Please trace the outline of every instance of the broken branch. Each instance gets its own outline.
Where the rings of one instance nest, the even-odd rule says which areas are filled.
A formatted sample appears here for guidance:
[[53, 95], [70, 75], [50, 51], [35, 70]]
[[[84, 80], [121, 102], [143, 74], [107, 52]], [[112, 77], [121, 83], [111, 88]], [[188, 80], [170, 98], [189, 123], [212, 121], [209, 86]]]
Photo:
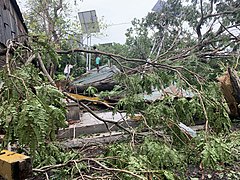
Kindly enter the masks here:
[[[63, 92], [64, 95], [70, 99], [77, 103], [84, 108], [91, 114], [96, 118], [101, 121], [105, 123], [106, 125], [106, 123], [110, 123], [115, 125], [121, 129], [122, 129], [127, 132], [131, 134], [131, 131], [124, 127], [118, 122], [113, 121], [104, 119], [100, 117], [92, 110], [86, 105], [78, 100], [69, 95], [65, 92]], [[109, 130], [108, 126], [107, 127]]]
[[38, 55], [38, 60], [41, 68], [43, 72], [44, 73], [51, 84], [52, 85], [56, 87], [56, 84], [55, 83], [47, 71], [41, 57], [39, 53], [38, 53], [37, 57]]

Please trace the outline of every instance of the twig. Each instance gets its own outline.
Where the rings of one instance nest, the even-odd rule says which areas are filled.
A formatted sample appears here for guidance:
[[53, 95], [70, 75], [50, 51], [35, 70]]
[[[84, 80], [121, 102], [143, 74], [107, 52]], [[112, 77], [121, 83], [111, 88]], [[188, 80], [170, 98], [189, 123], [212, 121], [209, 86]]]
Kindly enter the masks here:
[[234, 69], [236, 69], [239, 63], [240, 55], [238, 55], [235, 66], [234, 65]]
[[219, 20], [219, 24], [232, 36], [237, 40], [240, 40], [240, 38], [236, 36], [231, 32], [229, 31], [227, 27], [225, 27]]
[[[83, 175], [83, 177], [86, 177], [87, 179], [91, 179], [95, 180], [93, 179], [98, 180], [104, 180], [107, 179], [105, 180], [113, 179], [109, 176], [101, 176], [93, 177], [89, 175]], [[78, 177], [77, 179], [79, 179]], [[81, 177], [81, 179], [82, 179], [82, 178]]]
[[98, 161], [94, 160], [96, 159], [92, 159], [90, 160], [94, 162], [103, 168], [109, 171], [114, 171], [122, 173], [125, 173], [130, 175], [139, 179], [145, 180], [147, 179], [134, 173], [130, 171], [123, 169], [109, 168], [106, 166], [102, 164]]
[[[14, 75], [10, 74], [9, 73], [9, 77], [12, 77], [17, 79], [21, 81], [22, 81], [24, 87], [26, 91], [26, 95], [28, 98], [29, 94], [28, 89], [23, 79]], [[17, 87], [16, 86], [16, 88], [17, 88]]]
[[6, 66], [8, 75], [12, 74], [11, 73], [10, 68], [10, 51], [13, 45], [12, 41], [8, 40], [7, 43], [8, 44], [6, 54]]
[[[28, 89], [23, 79], [19, 77], [15, 76], [11, 74], [10, 65], [10, 51], [13, 46], [13, 42], [10, 40], [8, 40], [7, 43], [8, 44], [6, 54], [6, 65], [8, 76], [11, 77], [15, 78], [21, 81], [22, 81], [24, 87], [26, 91], [26, 95], [27, 97], [29, 96], [28, 91]], [[17, 87], [15, 86], [17, 90], [18, 91]]]
[[56, 87], [56, 84], [55, 83], [47, 71], [44, 64], [40, 55], [40, 53], [37, 54], [37, 55], [40, 66], [43, 72], [46, 76], [51, 84], [52, 85]]
[[32, 59], [36, 58], [36, 55], [34, 54], [30, 56], [25, 63], [25, 65], [31, 64], [30, 63], [34, 60]]
[[209, 121], [206, 109], [203, 101], [201, 93], [195, 88], [184, 78], [180, 72], [178, 72], [178, 73], [181, 78], [182, 79], [183, 79], [186, 84], [196, 92], [197, 92], [197, 94], [200, 100], [200, 103], [202, 107], [206, 121], [205, 126], [205, 130], [207, 133], [208, 129], [208, 125]]
[[173, 42], [169, 48], [162, 54], [158, 57], [163, 57], [165, 55], [171, 50], [172, 50], [172, 49], [174, 46], [180, 35], [180, 33], [179, 31], [176, 37], [175, 37]]
[[154, 134], [158, 137], [162, 137], [163, 138], [166, 143], [167, 141], [166, 140], [166, 136], [163, 135], [163, 133], [161, 134], [157, 131], [150, 127], [147, 122], [145, 117], [142, 115], [142, 117], [144, 121], [145, 126], [151, 131], [154, 133], [152, 134]]
[[83, 180], [84, 180], [84, 178], [75, 160], [74, 162], [76, 167], [79, 173]]
[[134, 173], [130, 171], [124, 169], [110, 168], [106, 166], [101, 163], [96, 159], [92, 158], [81, 158], [83, 159], [75, 160], [71, 160], [63, 164], [61, 164], [45, 166], [41, 168], [37, 169], [33, 169], [33, 172], [40, 173], [44, 173], [54, 169], [62, 168], [63, 167], [77, 163], [83, 162], [84, 161], [97, 163], [96, 164], [108, 171], [111, 171], [121, 173], [125, 173], [130, 175], [134, 177], [140, 179], [145, 180], [147, 179]]
[[65, 92], [63, 92], [64, 95], [75, 102], [76, 102], [81, 106], [84, 108], [91, 114], [96, 118], [101, 121], [105, 123], [109, 123], [113, 124], [129, 133], [130, 133], [132, 132], [121, 125], [120, 126], [119, 122], [108, 120], [104, 119], [100, 117], [92, 110], [86, 105], [83, 103], [74, 98]]
[[45, 172], [46, 180], [49, 180], [49, 177], [47, 172]]

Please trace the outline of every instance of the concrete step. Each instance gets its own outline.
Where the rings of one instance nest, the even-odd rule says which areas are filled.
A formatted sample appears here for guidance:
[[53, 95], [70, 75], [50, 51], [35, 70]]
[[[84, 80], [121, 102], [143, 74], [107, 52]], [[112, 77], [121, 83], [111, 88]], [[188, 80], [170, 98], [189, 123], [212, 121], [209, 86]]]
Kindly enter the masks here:
[[[76, 138], [64, 140], [60, 143], [64, 146], [68, 148], [77, 148], [93, 146], [105, 144], [110, 144], [126, 140], [130, 135], [124, 132], [114, 131], [110, 132], [108, 132], [96, 134], [91, 134]], [[204, 125], [199, 125], [197, 126], [191, 126], [190, 128], [196, 131], [200, 131], [204, 129]], [[160, 136], [164, 136], [165, 138], [169, 138], [168, 136], [164, 134], [164, 131], [159, 130], [154, 132], [155, 133], [156, 133]], [[143, 136], [148, 136], [153, 134], [153, 132], [149, 131], [145, 132], [141, 132], [137, 134], [141, 134]]]
[[[67, 128], [59, 130], [58, 137], [60, 139], [65, 139], [63, 138], [71, 139], [76, 138], [82, 135], [90, 134], [103, 133], [110, 131], [116, 131], [121, 130], [117, 126], [111, 123], [107, 123], [109, 130], [107, 128], [103, 121], [101, 121], [94, 117], [92, 114], [88, 113], [84, 113], [80, 118], [77, 123], [71, 125]], [[135, 127], [139, 124], [139, 121], [131, 119], [130, 117], [127, 117], [126, 113], [118, 113], [114, 114], [111, 112], [96, 112], [97, 116], [110, 121], [117, 122], [122, 126], [126, 128]]]
[[68, 139], [66, 141], [62, 141], [61, 144], [66, 147], [69, 148], [76, 148], [87, 147], [96, 145], [101, 144], [107, 144], [114, 143], [118, 141], [127, 139], [127, 138], [129, 135], [122, 133], [124, 132], [118, 132], [114, 131], [110, 133], [109, 132], [105, 133], [98, 134], [94, 134], [80, 138]]

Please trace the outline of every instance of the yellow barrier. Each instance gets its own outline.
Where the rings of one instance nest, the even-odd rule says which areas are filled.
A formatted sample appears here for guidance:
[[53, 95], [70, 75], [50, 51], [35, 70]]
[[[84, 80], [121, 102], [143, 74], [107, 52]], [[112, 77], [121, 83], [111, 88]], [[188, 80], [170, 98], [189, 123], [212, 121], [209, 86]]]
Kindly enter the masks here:
[[68, 93], [68, 94], [78, 100], [82, 100], [93, 101], [101, 101], [101, 99], [97, 97], [90, 97], [82, 95], [70, 93]]
[[22, 154], [17, 154], [19, 153], [12, 152], [5, 150], [4, 150], [0, 152], [0, 176], [8, 180], [17, 180], [15, 179], [21, 180], [25, 179], [30, 176], [32, 175], [32, 169], [31, 158]]

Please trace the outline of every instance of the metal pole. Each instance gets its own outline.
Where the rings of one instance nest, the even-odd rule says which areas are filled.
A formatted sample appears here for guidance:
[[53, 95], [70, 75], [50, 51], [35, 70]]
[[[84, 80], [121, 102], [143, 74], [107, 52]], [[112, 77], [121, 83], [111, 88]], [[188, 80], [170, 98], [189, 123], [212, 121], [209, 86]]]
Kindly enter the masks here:
[[[86, 53], [86, 72], [88, 72], [88, 53]], [[88, 51], [88, 34], [87, 36], [87, 47], [86, 47]]]
[[[89, 70], [91, 70], [91, 53], [89, 53]], [[91, 49], [91, 35], [90, 33], [89, 40], [90, 42], [89, 49]]]

